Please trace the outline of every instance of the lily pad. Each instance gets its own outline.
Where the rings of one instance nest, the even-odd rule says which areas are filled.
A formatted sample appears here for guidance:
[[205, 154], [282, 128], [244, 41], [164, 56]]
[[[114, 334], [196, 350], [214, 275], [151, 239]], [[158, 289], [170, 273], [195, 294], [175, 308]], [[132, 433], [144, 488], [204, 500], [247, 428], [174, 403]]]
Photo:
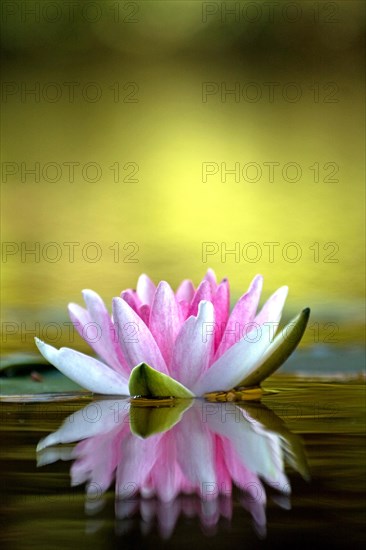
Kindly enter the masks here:
[[256, 386], [278, 369], [283, 364], [296, 348], [302, 337], [306, 328], [310, 314], [310, 309], [306, 308], [281, 331], [275, 338], [268, 348], [263, 357], [264, 361], [251, 373], [242, 380], [237, 387], [243, 386], [247, 387]]
[[191, 398], [195, 396], [184, 386], [168, 376], [154, 369], [145, 363], [141, 363], [132, 370], [129, 381], [129, 387], [130, 395], [149, 397], [168, 397], [168, 396], [184, 398]]

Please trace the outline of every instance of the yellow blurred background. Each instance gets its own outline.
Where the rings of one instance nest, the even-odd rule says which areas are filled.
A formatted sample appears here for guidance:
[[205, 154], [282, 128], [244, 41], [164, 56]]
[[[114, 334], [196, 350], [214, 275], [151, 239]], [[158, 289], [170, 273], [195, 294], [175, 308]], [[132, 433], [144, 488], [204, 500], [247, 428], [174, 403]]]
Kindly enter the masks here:
[[[284, 283], [290, 286], [285, 317], [308, 305], [313, 312], [308, 340], [326, 344], [335, 322], [339, 342], [361, 340], [364, 288], [364, 70], [363, 65], [364, 3], [350, 0], [333, 2], [202, 2], [198, 1], [68, 2], [3, 2], [2, 163], [2, 350], [34, 350], [32, 337], [36, 334], [58, 346], [68, 341], [66, 305], [71, 301], [81, 303], [80, 290], [92, 287], [108, 302], [124, 288], [134, 287], [139, 274], [146, 271], [155, 282], [166, 278], [175, 288], [183, 278], [192, 278], [197, 285], [209, 266], [230, 279], [233, 300], [243, 293], [256, 272], [265, 276], [264, 298]], [[59, 339], [50, 322], [63, 326]], [[75, 347], [82, 348], [81, 339], [75, 339]]]

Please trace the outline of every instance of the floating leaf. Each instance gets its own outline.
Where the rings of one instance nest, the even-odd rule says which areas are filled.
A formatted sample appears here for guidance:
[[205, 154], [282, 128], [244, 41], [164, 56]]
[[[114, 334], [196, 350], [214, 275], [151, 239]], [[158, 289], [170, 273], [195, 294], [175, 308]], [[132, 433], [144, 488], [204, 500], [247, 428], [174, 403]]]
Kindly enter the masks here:
[[260, 365], [251, 373], [242, 380], [237, 387], [243, 386], [247, 387], [256, 386], [278, 369], [286, 360], [296, 348], [302, 337], [306, 328], [310, 314], [310, 309], [306, 308], [281, 331], [275, 338], [268, 348], [263, 357]]
[[132, 369], [129, 381], [129, 387], [130, 395], [135, 395], [146, 397], [170, 397], [191, 398], [195, 396], [184, 386], [170, 377], [154, 369], [145, 363], [141, 363], [141, 364]]

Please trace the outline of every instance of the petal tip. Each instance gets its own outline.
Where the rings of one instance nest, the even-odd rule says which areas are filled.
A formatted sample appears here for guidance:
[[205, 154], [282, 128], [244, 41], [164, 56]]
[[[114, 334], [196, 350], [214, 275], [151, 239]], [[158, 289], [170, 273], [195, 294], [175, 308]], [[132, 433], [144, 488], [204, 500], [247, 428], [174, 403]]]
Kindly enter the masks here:
[[88, 300], [92, 299], [96, 300], [95, 299], [101, 300], [101, 298], [98, 293], [91, 289], [86, 288], [88, 289], [83, 289], [81, 292], [85, 302]]
[[38, 348], [42, 347], [43, 344], [44, 346], [44, 342], [37, 337], [34, 337], [34, 340]]
[[47, 344], [41, 340], [39, 338], [35, 337], [35, 342], [40, 352], [49, 362], [53, 364], [53, 360], [56, 356], [56, 355], [59, 351], [58, 349], [48, 344]]

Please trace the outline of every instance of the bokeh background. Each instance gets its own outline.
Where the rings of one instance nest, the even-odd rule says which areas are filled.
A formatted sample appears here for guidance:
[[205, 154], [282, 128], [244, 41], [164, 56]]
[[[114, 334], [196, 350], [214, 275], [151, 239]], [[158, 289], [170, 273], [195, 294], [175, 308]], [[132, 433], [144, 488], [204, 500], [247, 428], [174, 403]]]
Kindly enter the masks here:
[[[184, 277], [198, 283], [208, 267], [214, 268], [219, 278], [230, 277], [233, 300], [245, 291], [256, 272], [265, 275], [264, 299], [283, 283], [291, 287], [284, 316], [288, 318], [304, 306], [312, 307], [311, 323], [304, 342], [334, 349], [357, 346], [362, 338], [364, 286], [364, 68], [365, 6], [362, 1], [228, 2], [172, 1], [34, 1], [2, 2], [2, 86], [2, 353], [34, 350], [34, 334], [57, 346], [71, 343], [66, 308], [69, 301], [81, 303], [81, 289], [93, 288], [108, 302], [124, 288], [134, 287], [139, 274], [146, 271], [156, 282], [166, 278], [175, 288]], [[84, 350], [82, 340], [76, 335], [72, 346]]]

